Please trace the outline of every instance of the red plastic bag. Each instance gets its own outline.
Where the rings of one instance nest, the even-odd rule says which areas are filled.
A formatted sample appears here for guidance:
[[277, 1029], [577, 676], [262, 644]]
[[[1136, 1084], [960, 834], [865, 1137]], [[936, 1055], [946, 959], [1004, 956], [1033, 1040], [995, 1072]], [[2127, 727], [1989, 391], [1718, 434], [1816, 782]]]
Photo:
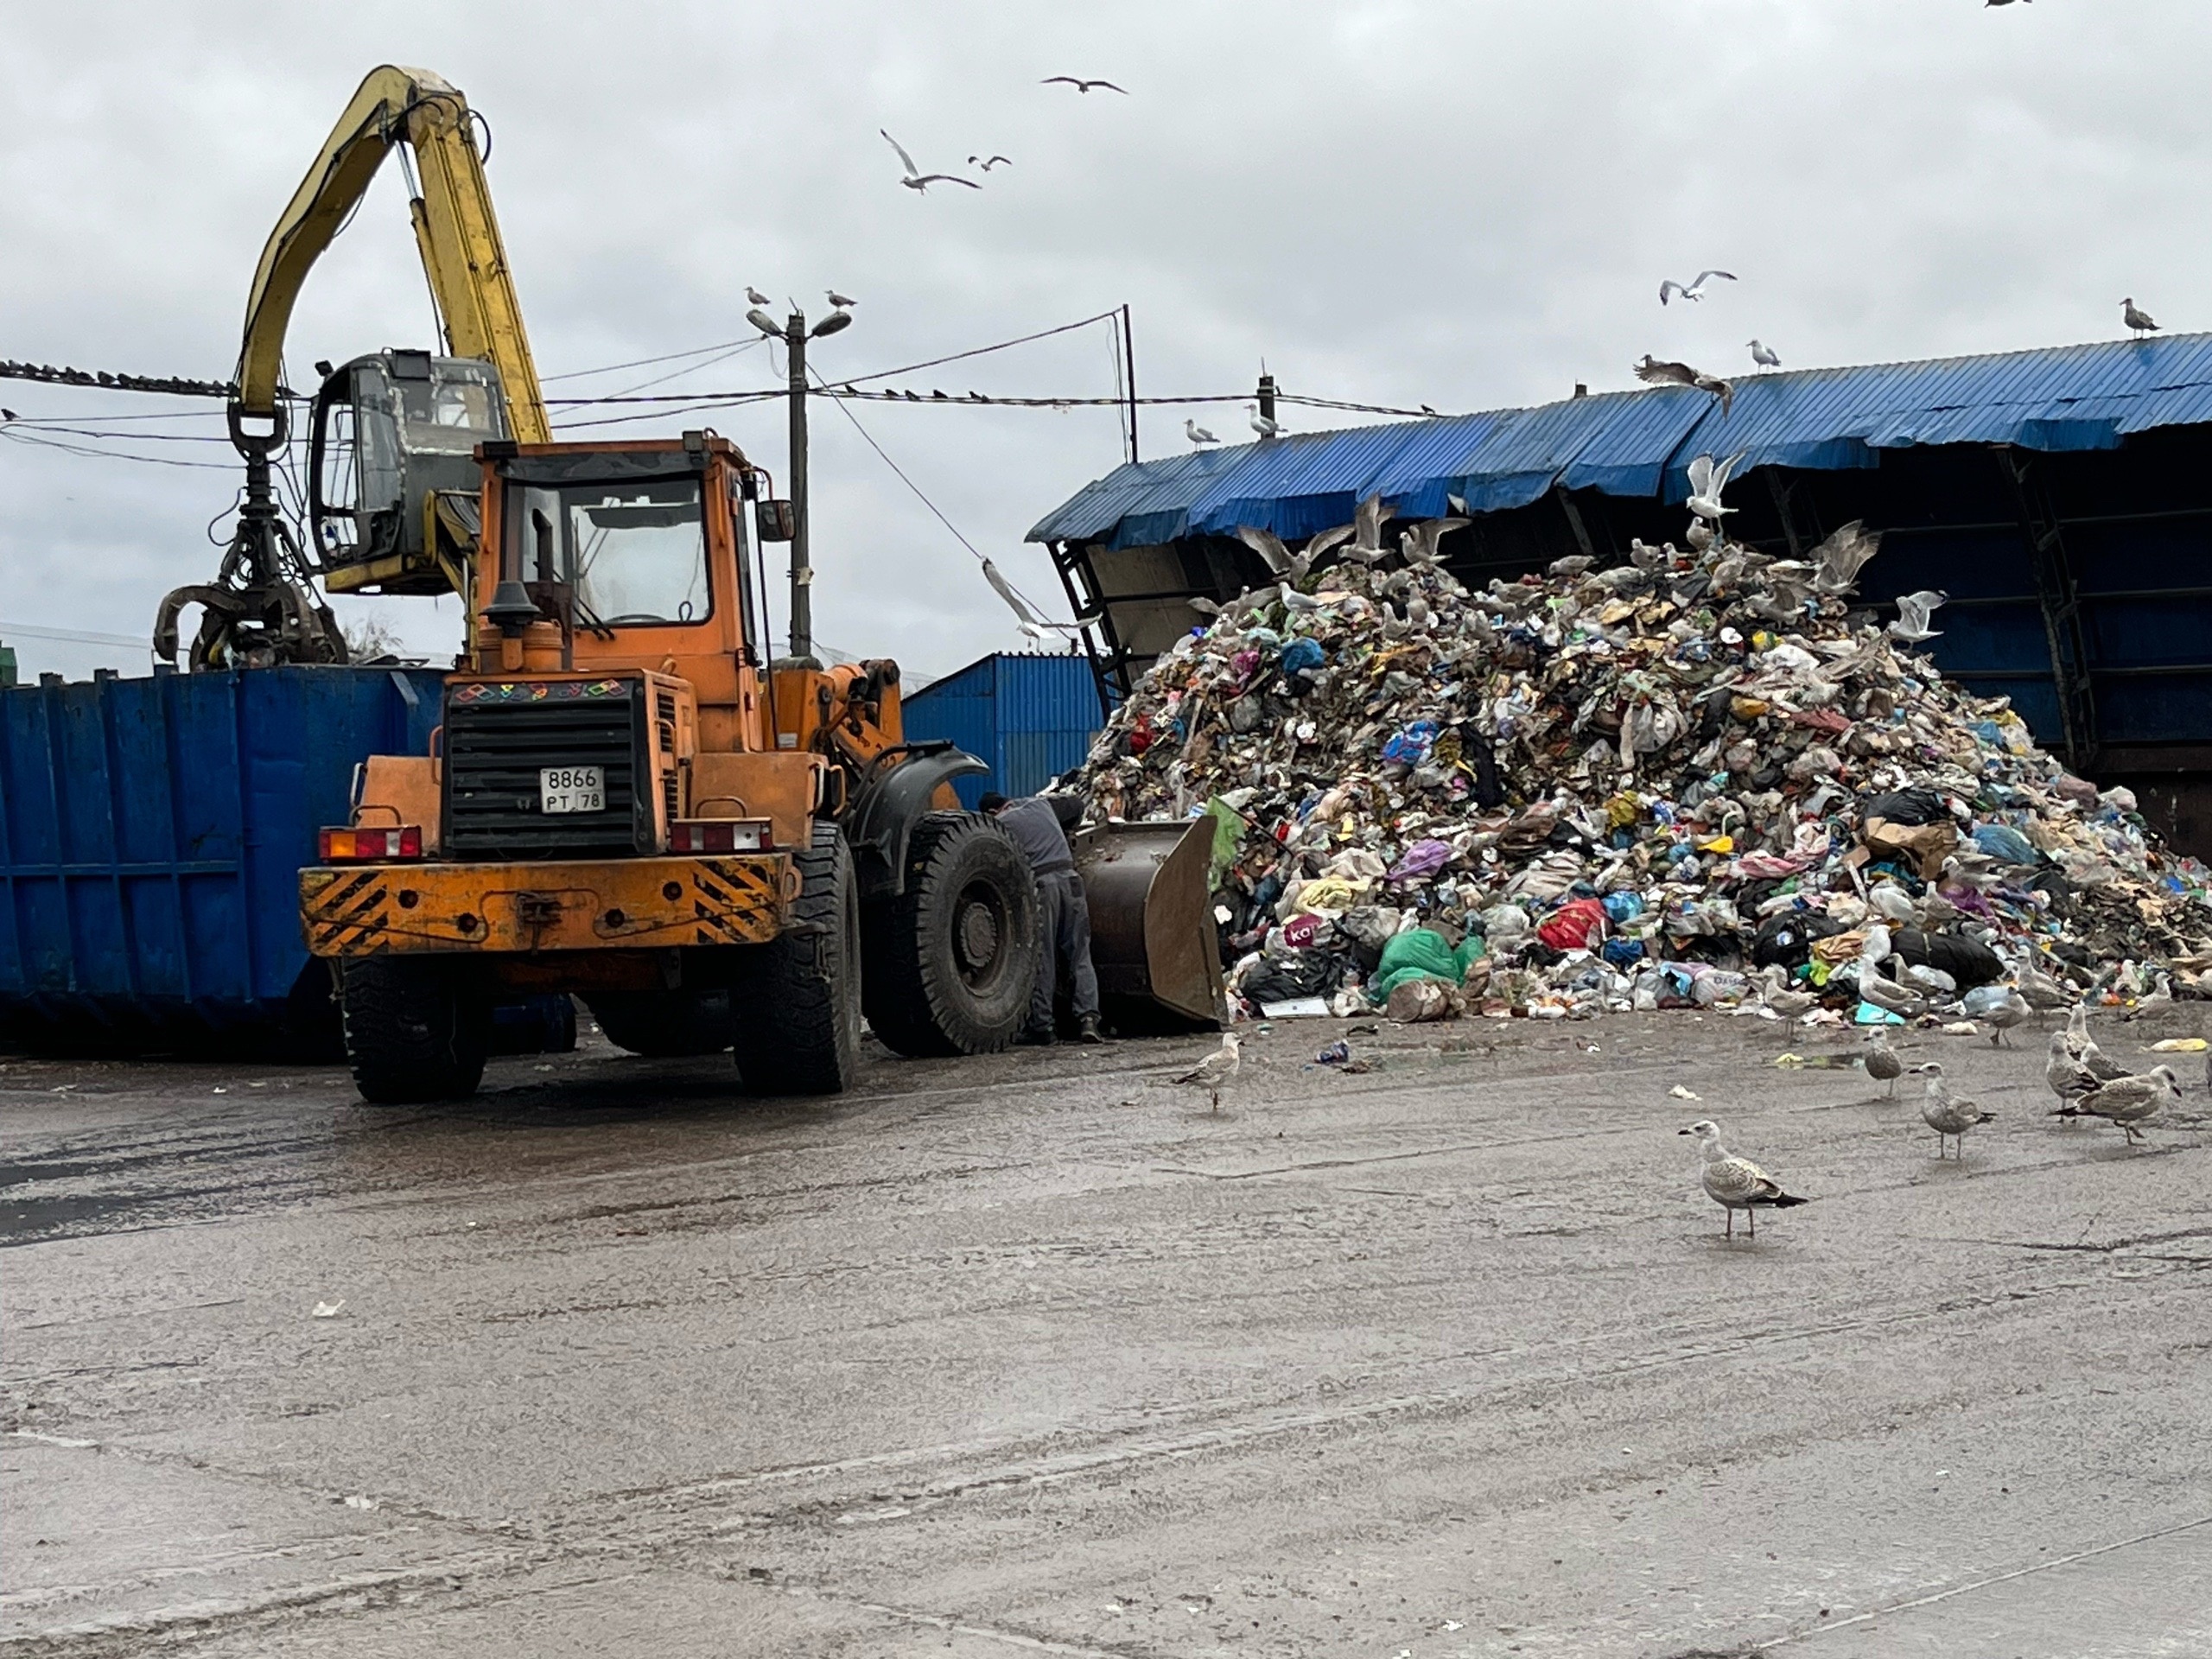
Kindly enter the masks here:
[[1567, 902], [1537, 930], [1538, 938], [1551, 949], [1566, 951], [1580, 949], [1596, 949], [1603, 941], [1607, 918], [1601, 901], [1585, 898]]

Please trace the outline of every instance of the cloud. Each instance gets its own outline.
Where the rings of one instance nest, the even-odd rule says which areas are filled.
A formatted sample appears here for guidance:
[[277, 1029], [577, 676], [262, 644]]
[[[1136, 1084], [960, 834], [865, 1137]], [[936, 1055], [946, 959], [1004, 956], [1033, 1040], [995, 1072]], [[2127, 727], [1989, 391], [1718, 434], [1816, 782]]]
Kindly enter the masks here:
[[[1128, 302], [1145, 393], [1236, 393], [1267, 364], [1289, 391], [1451, 410], [1490, 407], [1624, 385], [1641, 352], [1738, 366], [1754, 333], [1796, 366], [2021, 347], [2113, 335], [2123, 292], [2179, 330], [2212, 314], [2203, 232], [2186, 211], [2212, 145], [2197, 79], [2212, 16], [2187, 0], [1984, 9], [1968, 0], [1885, 0], [1821, 8], [1725, 1], [1357, 5], [1278, 4], [818, 9], [231, 5], [16, 14], [0, 86], [12, 115], [0, 145], [10, 232], [0, 246], [1, 356], [219, 378], [234, 360], [245, 290], [264, 237], [362, 73], [385, 60], [427, 64], [463, 87], [493, 124], [493, 184], [541, 369], [551, 375], [741, 337], [747, 283], [817, 309], [828, 285], [861, 296], [857, 324], [817, 351], [831, 380], [1028, 332]], [[234, 475], [0, 445], [0, 620], [135, 633], [167, 587], [210, 574], [207, 525], [231, 500]], [[1020, 641], [967, 553], [830, 406], [813, 416], [817, 632], [833, 644], [933, 672]], [[1030, 523], [1120, 458], [1114, 414], [865, 405], [853, 411], [944, 514], [1037, 599], [1063, 607], [1046, 560], [1019, 542]], [[393, 169], [311, 279], [290, 334], [293, 365], [428, 339], [429, 310]], [[919, 390], [1103, 396], [1115, 383], [1100, 330], [917, 375]], [[934, 169], [989, 150], [1014, 156], [981, 190], [903, 191], [880, 126]], [[144, 415], [153, 401], [0, 382], [22, 415]], [[782, 474], [783, 410], [769, 404], [701, 416]], [[458, 641], [454, 607], [388, 601], [374, 607], [426, 652]], [[1696, 308], [1657, 308], [1656, 283], [1719, 262], [1745, 279]], [[742, 389], [769, 381], [757, 350], [655, 389]], [[1144, 414], [1146, 454], [1179, 450], [1182, 410]], [[1130, 97], [1038, 86], [1059, 73], [1110, 75]], [[23, 640], [26, 667], [86, 668], [85, 654]], [[225, 462], [221, 443], [96, 446]], [[207, 410], [140, 429], [219, 437]], [[553, 386], [613, 389], [655, 370]], [[1228, 406], [1203, 416], [1226, 436], [1243, 418]]]

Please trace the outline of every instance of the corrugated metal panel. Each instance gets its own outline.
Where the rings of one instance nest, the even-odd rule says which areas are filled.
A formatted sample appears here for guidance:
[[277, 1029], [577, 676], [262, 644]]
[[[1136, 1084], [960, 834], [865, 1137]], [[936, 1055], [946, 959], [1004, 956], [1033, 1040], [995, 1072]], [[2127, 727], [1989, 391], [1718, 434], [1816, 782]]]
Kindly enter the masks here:
[[346, 821], [353, 766], [370, 753], [425, 753], [440, 705], [441, 673], [379, 669], [287, 668], [20, 687], [0, 692], [0, 1023], [116, 1027], [137, 1032], [252, 1028], [275, 1023], [308, 959], [297, 922], [296, 872], [314, 859], [318, 827]]
[[1873, 467], [1878, 448], [1942, 443], [2010, 443], [2049, 452], [2113, 448], [2132, 432], [2212, 421], [2212, 335], [2196, 334], [1920, 362], [1790, 371], [1741, 377], [1728, 415], [1707, 395], [1677, 387], [1600, 395], [1529, 409], [1315, 434], [1122, 467], [1080, 493], [1031, 531], [1032, 541], [1104, 539], [1116, 547], [1152, 544], [1193, 533], [1228, 534], [1239, 524], [1260, 524], [1294, 538], [1346, 520], [1355, 502], [1378, 489], [1408, 514], [1438, 514], [1454, 493], [1478, 511], [1502, 511], [1535, 500], [1556, 484], [1631, 496], [1687, 497], [1687, 462], [1697, 454], [1746, 452], [1744, 470], [1768, 464], [1822, 471]]
[[902, 704], [906, 734], [911, 740], [946, 739], [989, 766], [989, 774], [957, 779], [954, 790], [971, 810], [987, 788], [1011, 795], [1034, 793], [1083, 760], [1102, 723], [1091, 665], [1083, 656], [1001, 653], [979, 660], [911, 696]]

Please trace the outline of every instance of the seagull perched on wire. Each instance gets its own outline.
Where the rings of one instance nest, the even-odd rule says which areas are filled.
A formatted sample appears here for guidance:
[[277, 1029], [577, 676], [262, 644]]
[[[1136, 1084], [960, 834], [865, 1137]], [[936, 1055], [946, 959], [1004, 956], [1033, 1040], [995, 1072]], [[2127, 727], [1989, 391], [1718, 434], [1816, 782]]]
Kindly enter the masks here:
[[1916, 644], [1941, 636], [1941, 632], [1929, 628], [1928, 624], [1931, 613], [1948, 601], [1948, 594], [1939, 590], [1923, 590], [1901, 596], [1896, 601], [1899, 612], [1898, 620], [1888, 625], [1886, 631], [1893, 638], [1902, 642]]
[[1678, 295], [1686, 301], [1694, 302], [1701, 301], [1704, 296], [1701, 290], [1709, 279], [1718, 277], [1732, 282], [1738, 280], [1734, 274], [1720, 270], [1713, 269], [1701, 271], [1692, 283], [1686, 284], [1670, 279], [1662, 281], [1658, 290], [1662, 307], [1669, 302], [1670, 295]]
[[1723, 1206], [1727, 1219], [1725, 1237], [1732, 1238], [1732, 1215], [1739, 1209], [1748, 1211], [1751, 1238], [1756, 1238], [1756, 1209], [1759, 1207], [1794, 1207], [1810, 1200], [1785, 1192], [1780, 1185], [1751, 1160], [1730, 1154], [1723, 1144], [1716, 1124], [1709, 1120], [1702, 1120], [1677, 1132], [1682, 1135], [1695, 1135], [1700, 1142], [1703, 1162], [1701, 1182], [1707, 1195]]
[[1263, 438], [1274, 438], [1281, 435], [1283, 429], [1274, 418], [1262, 413], [1257, 404], [1249, 404], [1245, 405], [1249, 416], [1249, 423], [1253, 430]]
[[1201, 446], [1220, 443], [1220, 440], [1208, 430], [1198, 426], [1193, 418], [1186, 417], [1185, 425], [1186, 436], [1192, 444]]
[[1093, 89], [1103, 89], [1127, 95], [1126, 90], [1108, 80], [1096, 79], [1090, 79], [1065, 75], [1045, 78], [1039, 85], [1065, 84], [1072, 86], [1081, 93], [1086, 94]]
[[1761, 369], [1780, 369], [1783, 365], [1777, 353], [1754, 337], [1747, 342], [1755, 365]]
[[942, 182], [957, 183], [971, 188], [982, 188], [976, 181], [956, 175], [938, 174], [922, 174], [909, 154], [885, 130], [880, 129], [880, 133], [897, 153], [905, 170], [905, 176], [899, 181], [902, 185], [920, 194], [925, 194], [929, 184]]
[[1000, 155], [995, 155], [986, 157], [971, 155], [967, 159], [969, 165], [974, 166], [980, 165], [981, 169], [987, 174], [996, 165], [1003, 164], [1011, 165], [1011, 158]]
[[1237, 1073], [1240, 1064], [1240, 1045], [1235, 1032], [1224, 1033], [1220, 1049], [1203, 1058], [1196, 1066], [1173, 1079], [1179, 1084], [1192, 1084], [1206, 1088], [1210, 1093], [1212, 1110], [1217, 1110], [1222, 1090]]
[[2149, 333], [2158, 331], [2159, 327], [2149, 315], [2139, 309], [2131, 297], [2123, 299], [2123, 321], [2126, 326], [2139, 337]]
[[1732, 385], [1725, 379], [1700, 372], [1683, 362], [1656, 359], [1648, 353], [1632, 367], [1638, 378], [1652, 385], [1678, 385], [1707, 391], [1719, 397], [1723, 416], [1728, 415], [1732, 401]]
[[1747, 452], [1740, 451], [1725, 461], [1718, 461], [1711, 454], [1702, 454], [1692, 460], [1688, 470], [1691, 492], [1687, 505], [1697, 518], [1719, 524], [1724, 515], [1738, 510], [1723, 505], [1720, 497], [1734, 470]]

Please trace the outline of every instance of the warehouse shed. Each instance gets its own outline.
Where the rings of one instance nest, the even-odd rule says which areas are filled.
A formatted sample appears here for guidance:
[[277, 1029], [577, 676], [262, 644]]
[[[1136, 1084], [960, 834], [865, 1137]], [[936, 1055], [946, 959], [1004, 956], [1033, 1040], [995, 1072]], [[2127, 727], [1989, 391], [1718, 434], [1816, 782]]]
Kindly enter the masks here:
[[1265, 527], [1291, 542], [1344, 522], [1370, 493], [1411, 518], [1465, 511], [1475, 521], [1441, 544], [1452, 570], [1470, 584], [1521, 575], [1571, 552], [1622, 561], [1631, 537], [1658, 543], [1681, 536], [1690, 461], [1744, 454], [1729, 495], [1732, 535], [1768, 550], [1801, 554], [1853, 518], [1885, 532], [1883, 553], [1865, 571], [1860, 597], [1877, 608], [1923, 587], [1949, 593], [1930, 652], [1944, 671], [1984, 695], [2007, 695], [2042, 741], [2088, 777], [2134, 788], [2149, 815], [2186, 848], [2212, 855], [2212, 335], [2191, 334], [1936, 360], [1745, 375], [1726, 410], [1712, 394], [1674, 386], [1576, 397], [1547, 405], [1304, 435], [1123, 466], [1077, 493], [1029, 532], [1052, 551], [1103, 687], [1122, 688], [1198, 621], [1192, 596], [1224, 600], [1269, 580], [1265, 565], [1235, 537], [1238, 525]]
[[904, 733], [908, 741], [942, 739], [986, 762], [990, 773], [957, 779], [954, 786], [963, 805], [973, 810], [985, 789], [1015, 797], [1037, 792], [1060, 774], [1081, 764], [1103, 722], [1103, 707], [1091, 662], [1083, 655], [1002, 653], [987, 656], [902, 699]]

